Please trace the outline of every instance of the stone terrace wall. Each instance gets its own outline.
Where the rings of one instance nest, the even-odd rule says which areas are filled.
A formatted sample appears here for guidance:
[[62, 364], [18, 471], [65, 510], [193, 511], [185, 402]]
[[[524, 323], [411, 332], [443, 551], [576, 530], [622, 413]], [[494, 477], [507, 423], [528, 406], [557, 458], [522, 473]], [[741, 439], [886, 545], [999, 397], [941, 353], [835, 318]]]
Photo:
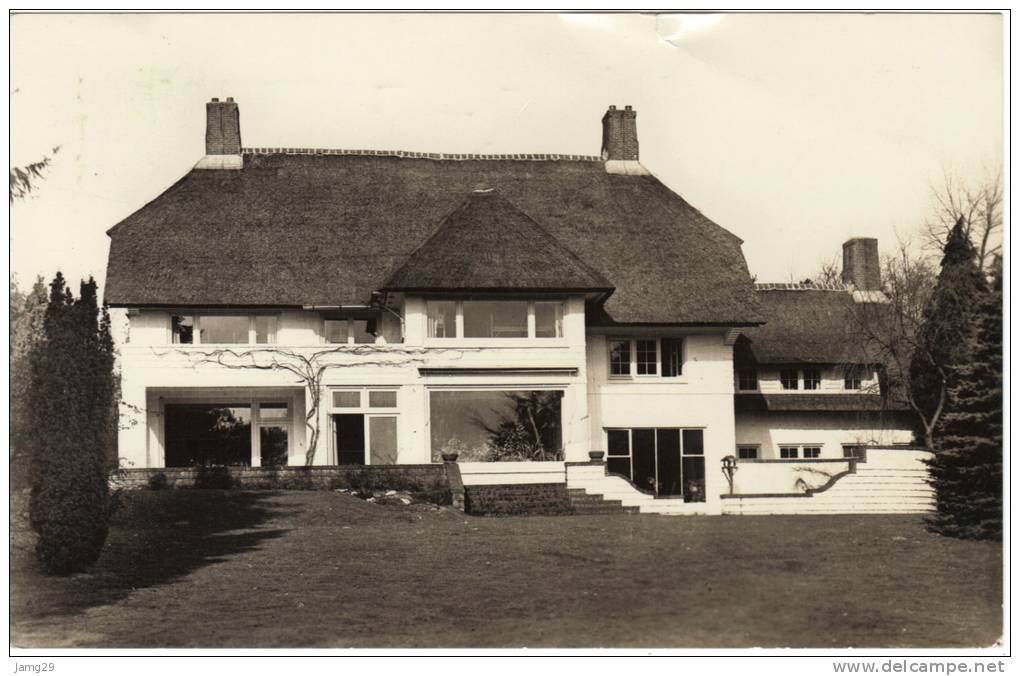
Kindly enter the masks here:
[[552, 484], [465, 485], [465, 511], [470, 514], [499, 516], [516, 515], [542, 515], [571, 514], [572, 509], [565, 483]]

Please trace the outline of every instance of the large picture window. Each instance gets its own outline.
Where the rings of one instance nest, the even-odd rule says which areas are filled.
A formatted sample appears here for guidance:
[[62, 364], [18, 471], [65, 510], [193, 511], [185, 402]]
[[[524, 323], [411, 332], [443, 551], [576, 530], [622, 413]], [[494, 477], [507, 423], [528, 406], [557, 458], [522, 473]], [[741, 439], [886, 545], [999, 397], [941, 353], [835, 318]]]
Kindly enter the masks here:
[[467, 391], [436, 391], [430, 392], [430, 421], [432, 461], [440, 461], [442, 453], [457, 452], [461, 461], [547, 461], [563, 459], [562, 419], [561, 414], [563, 392], [559, 390]]
[[170, 318], [171, 343], [176, 344], [272, 344], [276, 342], [278, 319], [276, 315], [213, 314], [187, 315], [173, 314]]
[[624, 476], [639, 488], [650, 491], [659, 496], [682, 496], [686, 502], [704, 502], [705, 495], [704, 431], [700, 429], [654, 428], [607, 429], [607, 471]]
[[275, 467], [288, 465], [290, 428], [290, 404], [285, 401], [224, 401], [222, 402], [198, 403], [173, 402], [164, 404], [164, 459], [166, 467], [223, 466], [250, 466]]
[[427, 334], [428, 338], [460, 338], [483, 339], [562, 338], [564, 334], [564, 301], [534, 301], [507, 299], [436, 300], [426, 300]]

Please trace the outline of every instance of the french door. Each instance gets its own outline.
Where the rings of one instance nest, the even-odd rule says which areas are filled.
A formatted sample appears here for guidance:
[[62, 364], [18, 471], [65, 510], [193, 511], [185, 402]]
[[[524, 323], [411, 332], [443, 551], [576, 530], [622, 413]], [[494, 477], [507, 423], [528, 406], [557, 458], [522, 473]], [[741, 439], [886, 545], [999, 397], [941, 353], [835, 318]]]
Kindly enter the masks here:
[[637, 487], [663, 497], [683, 497], [686, 502], [703, 502], [705, 497], [704, 434], [703, 429], [658, 428], [607, 429], [607, 467], [609, 472], [626, 477]]

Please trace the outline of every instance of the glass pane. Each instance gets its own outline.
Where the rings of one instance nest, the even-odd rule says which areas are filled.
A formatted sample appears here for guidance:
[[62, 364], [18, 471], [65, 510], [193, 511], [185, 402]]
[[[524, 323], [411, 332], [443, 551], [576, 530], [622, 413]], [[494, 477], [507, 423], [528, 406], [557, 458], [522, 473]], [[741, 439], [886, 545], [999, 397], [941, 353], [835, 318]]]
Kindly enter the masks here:
[[392, 408], [397, 406], [397, 391], [369, 391], [369, 406], [373, 408]]
[[370, 461], [372, 465], [389, 464], [397, 464], [397, 418], [393, 416], [382, 417], [373, 416], [369, 417]]
[[682, 339], [669, 339], [665, 338], [661, 340], [662, 360], [662, 377], [676, 377], [682, 375], [682, 349], [683, 343]]
[[798, 447], [780, 447], [780, 458], [789, 459], [794, 459], [798, 458]]
[[535, 302], [535, 311], [536, 337], [545, 338], [558, 338], [563, 336], [563, 302]]
[[365, 430], [364, 415], [358, 414], [341, 414], [334, 416], [336, 438], [335, 442], [338, 464], [344, 465], [348, 464], [365, 465]]
[[738, 457], [741, 459], [756, 459], [758, 456], [758, 451], [757, 447], [738, 447]]
[[629, 455], [630, 450], [629, 445], [629, 430], [607, 430], [607, 455], [616, 455], [625, 456]]
[[682, 495], [681, 476], [680, 429], [656, 429], [657, 495]]
[[819, 458], [821, 447], [803, 447], [803, 458]]
[[795, 370], [781, 370], [780, 375], [781, 385], [783, 389], [790, 390], [798, 390], [798, 372]]
[[704, 431], [700, 429], [687, 429], [683, 431], [683, 451], [684, 455], [704, 455]]
[[606, 462], [607, 466], [607, 471], [612, 474], [618, 474], [630, 480], [631, 476], [630, 459], [629, 457], [608, 457]]
[[624, 340], [614, 340], [609, 342], [610, 352], [610, 371], [611, 375], [630, 375], [630, 341]]
[[326, 319], [324, 323], [324, 330], [326, 342], [330, 343], [341, 344], [347, 343], [347, 320]]
[[430, 393], [430, 420], [432, 459], [437, 462], [445, 452], [457, 452], [462, 461], [563, 460], [561, 411], [562, 391], [554, 390], [537, 391], [435, 391]]
[[705, 481], [705, 460], [701, 457], [684, 457], [682, 463], [682, 468], [684, 488], [683, 493], [685, 502], [703, 502], [706, 500]]
[[657, 371], [657, 353], [655, 340], [636, 340], [636, 371], [638, 375], [654, 375]]
[[739, 373], [739, 382], [738, 387], [742, 390], [757, 390], [758, 386], [756, 370], [752, 369], [742, 369]]
[[456, 303], [452, 301], [437, 301], [429, 300], [427, 304], [428, 330], [428, 337], [443, 338], [451, 338], [456, 337]]
[[516, 337], [527, 337], [527, 326], [528, 304], [524, 301], [512, 301], [499, 300], [495, 301], [464, 301], [463, 305], [464, 323], [464, 337], [495, 337], [499, 338]]
[[235, 403], [206, 403], [202, 404], [166, 404], [164, 412], [164, 433], [165, 463], [167, 467], [186, 467], [200, 465], [220, 465], [249, 466], [251, 462], [251, 410], [249, 404]]
[[654, 491], [656, 487], [655, 436], [655, 429], [633, 429], [632, 434], [632, 455], [633, 475], [632, 480], [635, 485], [643, 490]]
[[371, 344], [375, 343], [376, 320], [372, 319], [354, 319], [352, 322], [352, 331], [354, 338], [354, 342], [360, 344]]
[[260, 420], [285, 420], [289, 418], [288, 404], [285, 402], [266, 402], [259, 404], [259, 414]]
[[820, 386], [820, 372], [816, 369], [805, 369], [803, 373], [804, 383], [804, 390], [817, 390]]
[[277, 329], [277, 317], [269, 315], [257, 315], [254, 319], [257, 344], [265, 344], [274, 343]]
[[248, 316], [244, 315], [238, 316], [224, 316], [204, 315], [199, 318], [200, 336], [200, 342], [204, 344], [244, 344], [249, 342], [248, 334], [250, 321]]
[[261, 467], [283, 467], [288, 465], [288, 433], [286, 427], [274, 426], [261, 426], [259, 430], [260, 442], [260, 453]]
[[360, 408], [361, 402], [361, 391], [353, 390], [355, 391], [333, 391], [333, 406], [336, 408]]
[[193, 334], [194, 328], [194, 318], [190, 316], [171, 315], [172, 339], [173, 344], [192, 344], [194, 338]]

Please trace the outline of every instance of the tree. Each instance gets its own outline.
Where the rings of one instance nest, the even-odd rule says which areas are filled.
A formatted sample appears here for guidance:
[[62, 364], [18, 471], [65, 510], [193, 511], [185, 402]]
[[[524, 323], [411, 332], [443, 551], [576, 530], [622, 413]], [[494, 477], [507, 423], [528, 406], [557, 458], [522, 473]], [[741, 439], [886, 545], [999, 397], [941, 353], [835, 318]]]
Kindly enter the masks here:
[[935, 488], [937, 512], [927, 521], [929, 529], [946, 535], [979, 539], [1001, 539], [1002, 531], [1003, 449], [1002, 420], [1003, 377], [1002, 332], [1002, 259], [992, 264], [992, 288], [982, 294], [976, 308], [976, 317], [964, 343], [963, 352], [968, 356], [953, 369], [951, 389], [945, 414], [940, 422], [935, 444], [935, 456], [928, 462], [931, 484]]
[[805, 283], [812, 283], [824, 286], [843, 286], [841, 263], [837, 257], [833, 257], [823, 260], [818, 270], [812, 278], [805, 280]]
[[490, 451], [488, 459], [494, 461], [541, 461], [562, 459], [562, 439], [560, 415], [562, 394], [557, 391], [536, 390], [524, 392], [506, 392], [504, 396], [508, 398], [513, 408], [513, 415], [501, 415], [498, 424], [492, 425], [479, 418], [474, 418], [474, 423], [491, 435], [488, 444]]
[[53, 161], [52, 155], [59, 153], [60, 146], [53, 147], [50, 155], [45, 155], [39, 160], [19, 167], [15, 166], [10, 168], [9, 203], [13, 204], [15, 200], [24, 198], [35, 189], [37, 183], [42, 177]]
[[43, 326], [48, 299], [43, 277], [38, 277], [32, 289], [26, 293], [19, 290], [16, 279], [12, 277], [10, 281], [10, 343], [9, 347], [10, 367], [10, 425], [11, 437], [9, 447], [12, 484], [20, 485], [27, 481], [26, 447], [31, 435], [28, 419], [28, 396], [31, 378], [31, 355], [43, 335]]
[[1003, 192], [1001, 171], [996, 171], [988, 178], [976, 184], [969, 184], [949, 173], [944, 174], [942, 185], [932, 187], [934, 206], [933, 212], [923, 226], [925, 243], [930, 250], [941, 251], [957, 223], [962, 223], [964, 234], [976, 252], [978, 270], [984, 272], [1002, 251], [1003, 205]]
[[49, 302], [45, 311], [43, 337], [31, 357], [31, 385], [28, 399], [31, 433], [31, 477], [30, 523], [39, 536], [36, 553], [45, 571], [55, 574], [67, 574], [84, 569], [98, 558], [107, 535], [108, 509], [107, 457], [115, 436], [115, 380], [113, 370], [114, 355], [108, 315], [98, 307], [96, 285], [92, 278], [81, 284], [79, 298], [75, 300], [59, 271], [51, 283]]

